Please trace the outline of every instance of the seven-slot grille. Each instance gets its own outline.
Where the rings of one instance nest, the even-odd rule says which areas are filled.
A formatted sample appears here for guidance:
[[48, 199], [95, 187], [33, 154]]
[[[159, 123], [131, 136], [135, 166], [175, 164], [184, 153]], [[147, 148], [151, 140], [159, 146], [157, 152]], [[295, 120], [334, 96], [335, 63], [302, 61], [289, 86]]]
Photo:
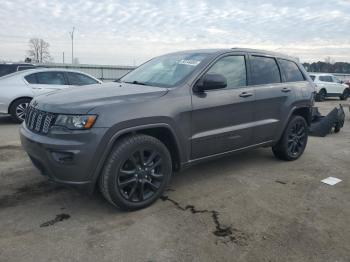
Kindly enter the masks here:
[[25, 119], [25, 123], [28, 129], [29, 129], [35, 132], [40, 133], [47, 134], [54, 121], [55, 115], [50, 113], [39, 110], [32, 107], [28, 107], [27, 110]]

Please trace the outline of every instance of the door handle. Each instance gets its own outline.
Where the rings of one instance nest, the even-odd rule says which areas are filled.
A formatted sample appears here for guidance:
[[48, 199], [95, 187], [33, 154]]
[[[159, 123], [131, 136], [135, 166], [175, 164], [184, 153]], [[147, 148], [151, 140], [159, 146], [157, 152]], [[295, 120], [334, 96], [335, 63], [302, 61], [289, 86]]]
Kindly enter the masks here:
[[284, 87], [286, 88], [282, 88], [281, 91], [286, 93], [292, 91], [290, 90], [292, 89], [288, 88]]
[[248, 97], [253, 96], [253, 93], [243, 92], [239, 95], [239, 96], [243, 98], [247, 98]]

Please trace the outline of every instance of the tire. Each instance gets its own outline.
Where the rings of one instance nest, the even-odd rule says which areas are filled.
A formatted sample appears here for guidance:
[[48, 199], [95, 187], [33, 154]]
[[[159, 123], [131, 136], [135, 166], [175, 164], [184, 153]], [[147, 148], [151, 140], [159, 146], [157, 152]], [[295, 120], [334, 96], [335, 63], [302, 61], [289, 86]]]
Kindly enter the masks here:
[[289, 161], [293, 161], [299, 158], [303, 153], [307, 144], [308, 138], [308, 126], [306, 121], [304, 117], [298, 116], [292, 116], [282, 136], [277, 144], [272, 147], [272, 150], [276, 158], [283, 160]]
[[[126, 137], [117, 142], [107, 160], [99, 182], [100, 190], [105, 198], [113, 205], [123, 210], [136, 210], [144, 208], [152, 204], [161, 196], [170, 180], [172, 173], [172, 163], [171, 156], [167, 148], [162, 142], [155, 138], [150, 136], [140, 134]], [[143, 161], [141, 158], [143, 155]]]
[[323, 102], [325, 100], [327, 93], [325, 89], [321, 89], [317, 95], [316, 96], [316, 100], [319, 102]]
[[350, 94], [349, 88], [346, 88], [343, 92], [343, 93], [340, 97], [341, 100], [347, 100]]
[[18, 99], [13, 102], [10, 107], [9, 112], [13, 120], [17, 123], [21, 123], [24, 121], [25, 117], [25, 112], [31, 100], [30, 98], [20, 98], [22, 99]]

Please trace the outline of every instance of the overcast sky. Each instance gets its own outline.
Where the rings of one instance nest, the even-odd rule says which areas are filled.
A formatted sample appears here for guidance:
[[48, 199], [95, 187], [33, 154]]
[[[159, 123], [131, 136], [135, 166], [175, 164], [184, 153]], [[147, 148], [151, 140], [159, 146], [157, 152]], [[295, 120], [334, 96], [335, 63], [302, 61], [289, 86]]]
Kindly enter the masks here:
[[82, 0], [48, 0], [44, 1], [34, 0], [1, 0], [0, 19], [0, 60], [23, 60], [28, 48], [28, 40], [32, 37], [41, 38], [50, 43], [50, 50], [55, 62], [62, 62], [62, 51], [69, 62], [71, 56], [69, 31], [75, 25], [75, 54], [82, 63], [122, 65], [138, 64], [154, 56], [169, 52], [186, 49], [229, 47], [248, 47], [279, 51], [298, 57], [303, 61], [323, 61], [328, 55], [336, 61], [350, 61], [350, 0], [253, 0], [249, 1], [191, 0], [171, 0], [138, 1], [98, 0], [94, 1]]

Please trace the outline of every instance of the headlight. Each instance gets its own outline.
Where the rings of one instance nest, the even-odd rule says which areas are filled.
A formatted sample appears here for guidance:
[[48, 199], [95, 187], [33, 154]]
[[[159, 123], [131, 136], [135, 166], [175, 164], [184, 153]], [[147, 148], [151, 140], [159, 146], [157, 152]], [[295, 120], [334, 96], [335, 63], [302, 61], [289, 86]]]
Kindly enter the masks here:
[[93, 125], [94, 124], [97, 117], [96, 115], [58, 115], [58, 117], [57, 117], [54, 125], [59, 126], [63, 126], [69, 129], [78, 130], [90, 129]]

